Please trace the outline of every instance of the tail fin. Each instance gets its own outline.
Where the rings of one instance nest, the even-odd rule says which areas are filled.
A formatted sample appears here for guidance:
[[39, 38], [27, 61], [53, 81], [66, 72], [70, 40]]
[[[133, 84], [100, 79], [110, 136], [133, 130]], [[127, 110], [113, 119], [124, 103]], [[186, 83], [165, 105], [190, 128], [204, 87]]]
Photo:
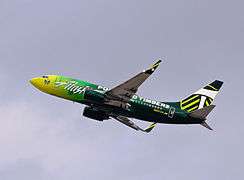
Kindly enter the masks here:
[[189, 112], [189, 113], [205, 107], [207, 107], [211, 105], [214, 99], [218, 93], [220, 89], [223, 84], [223, 82], [218, 80], [215, 80], [215, 81], [209, 84], [196, 92], [188, 97], [181, 101], [180, 100], [180, 105], [181, 109], [186, 111]]

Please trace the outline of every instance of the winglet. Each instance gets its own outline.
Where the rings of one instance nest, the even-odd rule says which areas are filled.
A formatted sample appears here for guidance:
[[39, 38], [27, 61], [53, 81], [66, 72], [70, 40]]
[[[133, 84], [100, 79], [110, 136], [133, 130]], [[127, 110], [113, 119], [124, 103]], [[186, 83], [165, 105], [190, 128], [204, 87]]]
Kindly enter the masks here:
[[153, 67], [157, 65], [157, 66], [163, 61], [160, 59], [155, 63], [154, 62]]
[[162, 61], [162, 60], [159, 59], [157, 62], [152, 65], [149, 69], [145, 70], [145, 73], [150, 74], [152, 74], [158, 67]]
[[144, 132], [147, 132], [148, 133], [152, 131], [156, 125], [156, 123], [152, 123], [150, 126], [145, 129], [144, 128]]

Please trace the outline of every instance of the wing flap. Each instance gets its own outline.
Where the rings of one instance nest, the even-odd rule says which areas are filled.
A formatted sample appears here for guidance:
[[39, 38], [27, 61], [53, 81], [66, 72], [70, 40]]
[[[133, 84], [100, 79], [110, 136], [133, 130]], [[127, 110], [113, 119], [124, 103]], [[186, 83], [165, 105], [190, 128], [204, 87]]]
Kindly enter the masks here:
[[113, 118], [119, 122], [120, 122], [125, 125], [138, 131], [142, 131], [148, 133], [152, 131], [156, 125], [156, 123], [152, 123], [150, 126], [145, 129], [143, 129], [137, 125], [132, 121], [128, 118], [123, 116], [112, 116]]

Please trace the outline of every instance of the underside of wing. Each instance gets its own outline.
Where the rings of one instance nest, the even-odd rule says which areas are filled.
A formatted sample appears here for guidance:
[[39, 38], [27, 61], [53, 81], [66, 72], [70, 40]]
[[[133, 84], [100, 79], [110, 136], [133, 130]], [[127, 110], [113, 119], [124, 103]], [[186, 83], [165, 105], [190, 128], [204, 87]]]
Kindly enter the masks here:
[[149, 126], [145, 129], [143, 129], [137, 125], [132, 121], [128, 118], [123, 116], [112, 116], [114, 119], [124, 124], [125, 125], [138, 131], [142, 131], [147, 133], [151, 132], [152, 128], [153, 130], [156, 125], [156, 123], [149, 124], [151, 125]]

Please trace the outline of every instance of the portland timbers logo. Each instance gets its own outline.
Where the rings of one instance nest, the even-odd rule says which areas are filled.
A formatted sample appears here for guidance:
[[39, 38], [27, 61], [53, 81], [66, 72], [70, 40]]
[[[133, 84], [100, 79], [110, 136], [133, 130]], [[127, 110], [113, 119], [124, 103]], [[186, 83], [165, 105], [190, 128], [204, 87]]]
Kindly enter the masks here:
[[206, 106], [208, 106], [212, 103], [213, 99], [210, 98], [210, 97], [198, 94], [195, 94], [181, 101], [180, 106], [181, 104], [181, 109], [187, 111], [187, 112], [191, 112], [198, 109], [202, 108]]

